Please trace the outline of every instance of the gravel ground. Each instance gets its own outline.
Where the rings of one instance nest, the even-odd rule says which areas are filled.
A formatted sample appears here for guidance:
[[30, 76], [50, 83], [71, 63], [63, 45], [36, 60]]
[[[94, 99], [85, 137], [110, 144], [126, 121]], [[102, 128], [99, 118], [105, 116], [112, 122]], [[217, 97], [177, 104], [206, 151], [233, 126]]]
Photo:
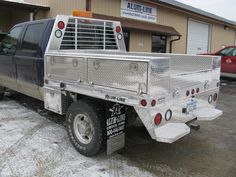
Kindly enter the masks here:
[[128, 177], [139, 176], [146, 177], [150, 176], [169, 177], [236, 177], [236, 89], [236, 81], [232, 80], [223, 80], [219, 100], [218, 108], [224, 110], [224, 115], [220, 118], [211, 122], [197, 122], [202, 126], [199, 131], [192, 131], [191, 134], [172, 144], [157, 143], [150, 138], [144, 127], [129, 127], [127, 132], [125, 149], [107, 157], [105, 153], [93, 158], [88, 158], [81, 155], [74, 150], [67, 137], [66, 131], [64, 127], [64, 118], [44, 110], [42, 103], [25, 96], [19, 95], [10, 95], [0, 102], [0, 177], [8, 177], [41, 176], [52, 177], [56, 176], [103, 177]]

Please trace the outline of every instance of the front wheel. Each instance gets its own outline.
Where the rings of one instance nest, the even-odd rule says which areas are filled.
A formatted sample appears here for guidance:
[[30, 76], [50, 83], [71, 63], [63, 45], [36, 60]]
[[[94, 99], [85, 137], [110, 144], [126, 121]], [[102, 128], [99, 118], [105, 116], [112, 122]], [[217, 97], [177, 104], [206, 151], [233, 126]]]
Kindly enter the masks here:
[[102, 109], [99, 109], [98, 106], [94, 105], [92, 101], [80, 100], [79, 101], [74, 103], [69, 107], [68, 112], [66, 116], [67, 122], [67, 129], [69, 137], [71, 142], [78, 152], [86, 156], [93, 156], [98, 154], [99, 153], [104, 149], [106, 140], [105, 125], [104, 119], [102, 115]]

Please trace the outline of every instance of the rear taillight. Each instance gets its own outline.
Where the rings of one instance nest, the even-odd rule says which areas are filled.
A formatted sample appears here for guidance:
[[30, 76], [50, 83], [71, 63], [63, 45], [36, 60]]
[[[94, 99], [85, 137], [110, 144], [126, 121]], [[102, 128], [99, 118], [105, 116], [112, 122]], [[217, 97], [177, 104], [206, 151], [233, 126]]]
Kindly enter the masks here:
[[196, 90], [196, 93], [199, 93], [200, 91], [200, 89], [198, 87]]
[[116, 28], [116, 33], [120, 33], [121, 32], [121, 28], [122, 27], [118, 26]]
[[153, 108], [155, 106], [157, 102], [155, 101], [157, 100], [152, 100], [151, 105]]
[[160, 125], [162, 120], [162, 115], [159, 113], [155, 116], [154, 121], [155, 125]]
[[190, 91], [188, 89], [186, 92], [186, 96], [189, 96], [190, 95]]
[[193, 89], [192, 88], [191, 94], [194, 95], [195, 94], [195, 90]]
[[140, 102], [140, 104], [144, 107], [148, 106], [147, 105], [147, 101], [144, 99], [143, 98]]
[[218, 97], [218, 94], [216, 92], [213, 97], [213, 100], [214, 102], [217, 101]]
[[65, 23], [63, 21], [59, 21], [58, 24], [58, 28], [61, 29], [61, 30], [65, 28]]

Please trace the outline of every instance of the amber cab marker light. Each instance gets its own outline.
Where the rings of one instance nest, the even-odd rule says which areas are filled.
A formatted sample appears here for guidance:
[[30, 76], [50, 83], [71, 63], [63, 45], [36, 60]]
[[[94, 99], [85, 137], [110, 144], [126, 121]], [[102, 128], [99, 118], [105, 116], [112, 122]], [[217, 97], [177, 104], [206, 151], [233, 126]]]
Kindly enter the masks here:
[[74, 10], [73, 12], [73, 16], [82, 17], [89, 18], [93, 18], [92, 12], [88, 11]]

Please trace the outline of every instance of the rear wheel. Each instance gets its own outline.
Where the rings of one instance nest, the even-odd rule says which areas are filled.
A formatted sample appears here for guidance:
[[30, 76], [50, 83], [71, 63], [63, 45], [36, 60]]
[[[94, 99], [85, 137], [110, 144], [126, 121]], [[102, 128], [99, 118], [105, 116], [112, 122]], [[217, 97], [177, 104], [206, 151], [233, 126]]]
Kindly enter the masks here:
[[67, 129], [70, 140], [73, 145], [77, 150], [80, 153], [86, 156], [92, 156], [96, 155], [102, 151], [104, 149], [106, 140], [105, 137], [106, 137], [105, 128], [105, 122], [103, 116], [102, 118], [102, 113], [103, 113], [102, 109], [95, 105], [94, 105], [92, 101], [83, 100], [79, 100], [79, 101], [74, 103], [69, 107], [68, 112], [66, 117], [67, 119]]

